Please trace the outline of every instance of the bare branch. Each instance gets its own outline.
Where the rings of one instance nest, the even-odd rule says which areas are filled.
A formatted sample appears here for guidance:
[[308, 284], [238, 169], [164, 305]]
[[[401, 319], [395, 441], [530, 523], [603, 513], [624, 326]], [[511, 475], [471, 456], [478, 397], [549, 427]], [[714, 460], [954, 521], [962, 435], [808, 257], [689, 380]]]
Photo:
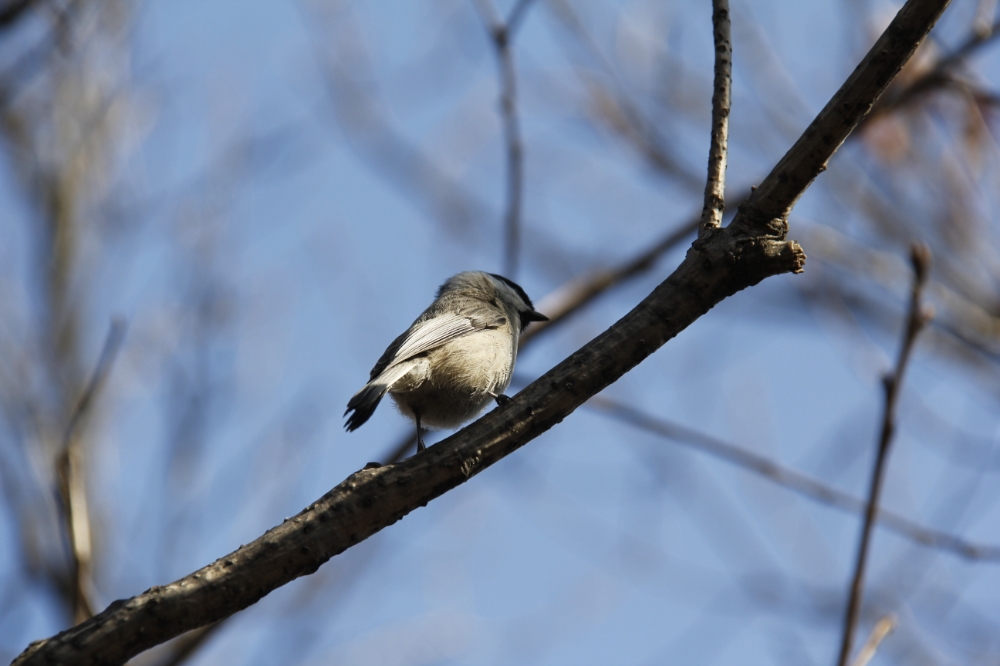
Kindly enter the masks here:
[[701, 185], [701, 178], [686, 168], [678, 158], [673, 155], [668, 140], [657, 131], [656, 125], [644, 115], [639, 105], [630, 99], [607, 57], [589, 34], [571, 3], [561, 0], [550, 0], [546, 5], [578, 41], [600, 70], [612, 81], [614, 90], [610, 91], [599, 85], [578, 66], [574, 70], [590, 94], [598, 116], [617, 134], [623, 138], [637, 150], [657, 172], [676, 181], [683, 186], [693, 188]]
[[772, 275], [800, 270], [805, 258], [796, 244], [764, 239], [751, 243], [740, 242], [725, 231], [702, 243], [699, 252], [691, 252], [678, 269], [625, 317], [505, 404], [465, 429], [423, 452], [399, 463], [356, 472], [312, 506], [245, 547], [180, 580], [112, 605], [106, 611], [50, 640], [34, 643], [16, 664], [45, 663], [50, 659], [81, 663], [95, 660], [119, 664], [141, 651], [191, 629], [218, 620], [252, 604], [277, 587], [316, 570], [324, 562], [465, 481], [563, 420], [578, 406], [627, 372], [723, 299]]
[[[794, 469], [782, 466], [770, 459], [743, 448], [678, 424], [665, 421], [603, 396], [596, 396], [586, 403], [588, 407], [635, 427], [677, 443], [691, 447], [735, 465], [816, 502], [855, 515], [863, 515], [867, 507], [866, 501], [822, 482]], [[876, 517], [878, 525], [919, 545], [948, 552], [972, 561], [1000, 562], [1000, 545], [972, 543], [954, 535], [925, 527], [899, 514], [879, 508]]]
[[713, 0], [713, 34], [715, 46], [715, 68], [712, 104], [711, 139], [708, 161], [708, 174], [705, 187], [704, 200], [699, 235], [703, 236], [711, 230], [721, 226], [725, 203], [724, 195], [728, 148], [729, 118], [731, 107], [732, 57], [731, 26], [728, 0]]
[[520, 251], [522, 202], [523, 196], [523, 145], [517, 108], [517, 78], [511, 46], [514, 31], [523, 19], [531, 0], [522, 0], [512, 10], [510, 19], [505, 22], [499, 18], [490, 0], [478, 0], [477, 6], [490, 34], [498, 63], [500, 83], [500, 106], [506, 150], [506, 192], [504, 272], [508, 277], [516, 278]]
[[864, 125], [871, 119], [888, 113], [906, 105], [934, 90], [955, 87], [961, 90], [970, 90], [971, 86], [958, 82], [953, 70], [977, 51], [995, 40], [1000, 34], [1000, 21], [994, 23], [984, 31], [974, 32], [960, 45], [956, 49], [940, 58], [932, 68], [916, 78], [893, 94], [886, 96], [875, 105], [869, 115], [864, 118], [860, 124]]
[[847, 666], [851, 650], [862, 598], [864, 574], [873, 526], [875, 519], [889, 451], [895, 431], [896, 406], [903, 377], [917, 337], [933, 315], [923, 307], [921, 300], [930, 269], [930, 251], [926, 246], [914, 244], [911, 251], [914, 276], [909, 309], [898, 358], [893, 373], [884, 379], [885, 401], [881, 430], [875, 463], [871, 478], [866, 512], [860, 540], [846, 613], [838, 662], [842, 666]]
[[894, 617], [890, 615], [882, 618], [878, 621], [869, 636], [865, 644], [860, 651], [852, 666], [866, 666], [874, 656], [883, 639], [895, 629], [896, 621]]
[[37, 4], [38, 0], [11, 0], [0, 7], [0, 28], [8, 28], [15, 24], [33, 5]]
[[103, 384], [118, 353], [124, 336], [125, 326], [121, 320], [114, 320], [111, 324], [98, 362], [72, 414], [64, 436], [62, 450], [56, 461], [60, 497], [65, 518], [65, 527], [70, 548], [70, 599], [75, 622], [80, 622], [95, 614], [91, 598], [92, 544], [91, 529], [83, 467], [83, 454], [81, 450], [79, 432], [83, 421], [89, 413], [96, 396]]
[[818, 174], [825, 170], [828, 161], [862, 118], [868, 113], [875, 101], [913, 53], [951, 0], [909, 0], [898, 13], [855, 70], [765, 179], [742, 206], [733, 224], [748, 227], [751, 234], [769, 231], [782, 235], [787, 228], [787, 216], [796, 201]]

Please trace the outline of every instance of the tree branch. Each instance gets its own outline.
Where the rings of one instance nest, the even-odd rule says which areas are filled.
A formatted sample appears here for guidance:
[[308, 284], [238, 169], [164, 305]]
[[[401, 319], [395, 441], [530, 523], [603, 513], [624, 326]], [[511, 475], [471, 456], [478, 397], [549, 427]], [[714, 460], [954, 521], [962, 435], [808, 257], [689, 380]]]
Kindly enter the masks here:
[[869, 112], [874, 103], [919, 45], [951, 0], [908, 0], [859, 65], [796, 142], [742, 206], [733, 224], [748, 225], [759, 233], [770, 229], [781, 231], [787, 228], [787, 216], [794, 204], [819, 173], [825, 170], [828, 161], [862, 118]]
[[770, 275], [800, 270], [805, 257], [796, 244], [764, 239], [749, 244], [720, 233], [697, 252], [691, 252], [676, 272], [618, 323], [540, 378], [506, 404], [425, 452], [396, 464], [358, 471], [297, 516], [272, 529], [252, 543], [169, 585], [153, 588], [129, 600], [116, 602], [92, 619], [49, 640], [33, 644], [15, 663], [121, 663], [138, 653], [183, 632], [223, 618], [254, 603], [277, 587], [314, 571], [326, 561], [465, 481], [563, 420], [583, 402], [619, 378], [720, 301]]
[[893, 373], [884, 379], [885, 403], [880, 436], [875, 463], [871, 478], [866, 512], [862, 530], [845, 618], [838, 664], [844, 666], [848, 664], [862, 599], [864, 574], [873, 526], [878, 510], [878, 504], [889, 452], [895, 429], [895, 415], [899, 392], [904, 375], [916, 338], [931, 318], [931, 313], [922, 306], [921, 299], [930, 269], [930, 251], [926, 246], [915, 244], [911, 250], [914, 278], [907, 321], [903, 333], [900, 351]]
[[30, 9], [38, 0], [11, 0], [0, 7], [0, 29], [10, 27], [18, 21], [25, 12]]
[[878, 102], [861, 124], [866, 124], [869, 120], [886, 114], [906, 105], [932, 91], [952, 87], [969, 90], [971, 86], [961, 84], [956, 80], [955, 69], [978, 50], [995, 40], [1000, 34], [1000, 21], [996, 21], [984, 31], [974, 32], [960, 45], [951, 52], [941, 57], [933, 67], [900, 89], [892, 91]]
[[499, 70], [500, 86], [500, 106], [506, 150], [506, 211], [504, 215], [506, 234], [504, 261], [504, 274], [516, 279], [520, 254], [521, 216], [523, 193], [523, 145], [517, 108], [517, 81], [511, 45], [515, 31], [522, 21], [531, 0], [522, 0], [514, 7], [507, 21], [500, 19], [491, 3], [486, 0], [481, 0], [476, 4], [488, 29], [494, 48]]
[[98, 362], [72, 414], [64, 435], [62, 449], [56, 461], [59, 494], [70, 553], [70, 599], [75, 622], [82, 622], [94, 614], [93, 605], [91, 601], [92, 535], [83, 470], [83, 455], [80, 442], [80, 428], [108, 374], [120, 348], [126, 327], [122, 321], [114, 320], [111, 324]]
[[699, 236], [703, 236], [713, 229], [721, 227], [725, 203], [724, 195], [728, 145], [729, 119], [731, 107], [732, 59], [731, 26], [728, 0], [713, 0], [713, 32], [715, 47], [715, 67], [712, 106], [711, 139], [708, 163], [708, 176], [706, 181]]
[[[281, 585], [315, 571], [323, 563], [465, 481], [563, 420], [586, 400], [607, 387], [728, 296], [774, 275], [802, 271], [806, 257], [797, 243], [785, 240], [787, 212], [833, 153], [937, 19], [948, 0], [909, 0], [874, 48], [818, 118], [740, 210], [734, 223], [696, 241], [679, 267], [645, 299], [609, 329], [537, 380], [507, 403], [444, 441], [400, 463], [358, 471], [295, 517], [268, 531], [259, 539], [180, 580], [115, 603], [91, 619], [48, 640], [34, 642], [14, 663], [18, 665], [56, 663], [121, 663], [140, 652], [181, 633], [224, 618], [252, 604]], [[816, 131], [829, 125], [829, 134]]]
[[894, 617], [890, 615], [882, 618], [878, 621], [869, 636], [865, 644], [852, 664], [852, 666], [867, 666], [875, 654], [879, 646], [886, 636], [894, 630], [896, 625], [896, 621]]
[[[631, 407], [602, 396], [596, 396], [587, 402], [587, 407], [637, 428], [713, 456], [762, 477], [775, 484], [816, 502], [856, 516], [865, 514], [867, 507], [866, 501], [822, 482], [793, 468], [783, 466], [768, 458], [741, 447], [675, 423], [651, 416]], [[971, 561], [1000, 563], [1000, 545], [972, 543], [953, 534], [926, 527], [897, 513], [879, 508], [876, 515], [876, 523], [883, 528], [924, 547], [945, 551]]]

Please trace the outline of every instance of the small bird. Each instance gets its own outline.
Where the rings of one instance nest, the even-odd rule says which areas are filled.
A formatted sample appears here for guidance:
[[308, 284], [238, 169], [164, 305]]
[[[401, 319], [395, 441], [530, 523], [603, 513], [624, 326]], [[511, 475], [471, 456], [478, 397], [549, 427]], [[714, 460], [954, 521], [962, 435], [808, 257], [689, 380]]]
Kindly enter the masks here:
[[368, 420], [387, 391], [402, 413], [416, 422], [418, 452], [425, 449], [421, 433], [421, 427], [455, 428], [479, 414], [491, 398], [499, 405], [510, 399], [502, 393], [510, 384], [520, 335], [531, 322], [548, 321], [547, 317], [536, 311], [529, 297], [519, 285], [501, 275], [469, 270], [452, 276], [439, 288], [434, 301], [405, 332], [392, 342], [372, 369], [369, 382], [349, 400], [344, 416], [350, 414], [345, 425], [346, 431], [354, 431]]

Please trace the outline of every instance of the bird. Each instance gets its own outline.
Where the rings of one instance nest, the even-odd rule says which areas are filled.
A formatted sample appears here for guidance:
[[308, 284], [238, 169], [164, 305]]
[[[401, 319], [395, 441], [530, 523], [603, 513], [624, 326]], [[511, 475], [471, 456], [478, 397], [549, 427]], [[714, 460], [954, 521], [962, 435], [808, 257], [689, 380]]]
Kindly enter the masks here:
[[418, 453], [425, 450], [422, 427], [454, 429], [479, 414], [492, 398], [500, 406], [510, 399], [503, 393], [509, 385], [518, 349], [519, 337], [530, 323], [548, 321], [548, 317], [536, 311], [529, 297], [521, 286], [501, 275], [479, 271], [465, 271], [450, 277], [439, 287], [434, 301], [411, 325], [388, 346], [371, 371], [369, 382], [349, 400], [345, 414], [347, 431], [354, 431], [369, 419], [387, 392], [402, 414], [416, 422]]

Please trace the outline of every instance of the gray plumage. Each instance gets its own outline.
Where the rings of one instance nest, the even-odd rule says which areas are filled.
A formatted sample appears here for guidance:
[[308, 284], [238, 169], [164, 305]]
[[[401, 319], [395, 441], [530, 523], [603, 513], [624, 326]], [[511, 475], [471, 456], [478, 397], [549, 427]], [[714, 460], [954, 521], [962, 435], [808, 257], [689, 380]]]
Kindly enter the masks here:
[[420, 427], [454, 428], [479, 414], [491, 398], [500, 401], [510, 381], [517, 352], [519, 335], [530, 322], [548, 319], [536, 311], [522, 287], [499, 275], [473, 271], [460, 273], [448, 279], [439, 289], [435, 300], [414, 322], [409, 329], [392, 342], [372, 369], [369, 382], [348, 402], [346, 429], [352, 432], [368, 420], [386, 393], [390, 394], [402, 413], [416, 421], [418, 432], [418, 450], [423, 450]]

